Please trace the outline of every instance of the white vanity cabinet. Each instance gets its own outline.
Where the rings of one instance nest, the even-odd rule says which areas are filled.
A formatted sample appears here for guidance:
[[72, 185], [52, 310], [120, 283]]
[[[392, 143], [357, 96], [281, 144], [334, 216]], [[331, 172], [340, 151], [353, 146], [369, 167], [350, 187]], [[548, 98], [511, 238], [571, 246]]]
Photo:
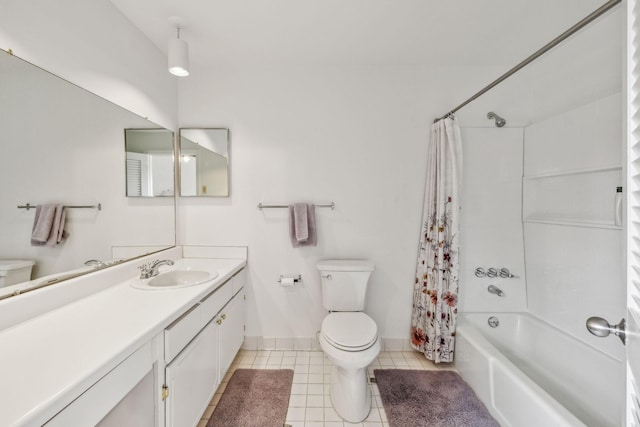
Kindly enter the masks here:
[[196, 426], [244, 340], [244, 271], [242, 270], [199, 302], [186, 313], [165, 329], [165, 385], [166, 393], [165, 404], [165, 427], [183, 427]]
[[[186, 247], [169, 249], [162, 252], [165, 259], [176, 259], [174, 269], [215, 272], [218, 276], [201, 285], [145, 289], [138, 288], [137, 267], [139, 262], [151, 262], [155, 254], [71, 280], [61, 286], [41, 289], [3, 303], [1, 312], [7, 314], [0, 328], [0, 376], [3, 385], [0, 389], [0, 426], [13, 426], [186, 427], [196, 426], [243, 340], [246, 250], [235, 248]], [[28, 303], [37, 306], [27, 318], [12, 323], [7, 321], [9, 314], [22, 312]], [[51, 345], [51, 337], [55, 337], [55, 345]]]

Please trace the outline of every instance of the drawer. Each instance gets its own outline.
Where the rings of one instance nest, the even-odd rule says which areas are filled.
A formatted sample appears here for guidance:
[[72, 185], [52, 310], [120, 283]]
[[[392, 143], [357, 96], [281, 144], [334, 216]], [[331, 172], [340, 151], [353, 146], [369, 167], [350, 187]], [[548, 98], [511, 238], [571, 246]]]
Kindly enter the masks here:
[[246, 269], [244, 268], [235, 274], [232, 279], [233, 281], [233, 295], [235, 295], [239, 290], [245, 286], [246, 282]]
[[202, 310], [200, 305], [198, 303], [164, 330], [165, 345], [165, 361], [170, 362], [202, 328], [204, 324], [202, 320]]
[[203, 323], [204, 326], [212, 319], [233, 296], [233, 291], [232, 278], [206, 297], [200, 302], [201, 312]]

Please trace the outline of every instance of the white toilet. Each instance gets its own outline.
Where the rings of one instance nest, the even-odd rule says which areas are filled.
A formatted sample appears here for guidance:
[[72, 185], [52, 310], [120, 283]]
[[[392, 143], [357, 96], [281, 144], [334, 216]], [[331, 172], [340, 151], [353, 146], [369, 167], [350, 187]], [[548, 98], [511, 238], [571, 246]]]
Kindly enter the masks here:
[[367, 418], [371, 408], [371, 391], [368, 384], [367, 367], [375, 360], [381, 349], [380, 340], [377, 333], [377, 326], [373, 320], [363, 312], [368, 280], [375, 266], [371, 261], [361, 260], [327, 260], [318, 262], [317, 267], [321, 274], [323, 306], [331, 312], [323, 319], [319, 340], [321, 348], [334, 365], [330, 393], [334, 409], [344, 420], [354, 423], [360, 422]]
[[32, 269], [35, 263], [33, 260], [6, 260], [2, 259], [0, 262], [0, 288], [24, 282], [31, 280]]

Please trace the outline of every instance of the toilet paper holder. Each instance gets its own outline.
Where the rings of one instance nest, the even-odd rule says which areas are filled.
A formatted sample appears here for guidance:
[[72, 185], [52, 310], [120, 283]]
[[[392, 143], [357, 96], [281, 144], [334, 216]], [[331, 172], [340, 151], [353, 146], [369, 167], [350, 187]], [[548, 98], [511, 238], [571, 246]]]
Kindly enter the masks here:
[[278, 283], [282, 283], [283, 279], [288, 278], [286, 279], [293, 278], [293, 283], [297, 283], [302, 281], [301, 275], [299, 274], [296, 276], [292, 276], [294, 277], [281, 275], [280, 276]]

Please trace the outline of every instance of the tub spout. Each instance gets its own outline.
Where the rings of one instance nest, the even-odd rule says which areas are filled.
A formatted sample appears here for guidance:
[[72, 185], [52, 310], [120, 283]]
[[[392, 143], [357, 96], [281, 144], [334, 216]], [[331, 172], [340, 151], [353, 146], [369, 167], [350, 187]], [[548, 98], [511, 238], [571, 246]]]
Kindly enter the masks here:
[[487, 289], [489, 293], [491, 293], [496, 295], [500, 297], [504, 297], [504, 293], [501, 289], [494, 285], [489, 285]]

